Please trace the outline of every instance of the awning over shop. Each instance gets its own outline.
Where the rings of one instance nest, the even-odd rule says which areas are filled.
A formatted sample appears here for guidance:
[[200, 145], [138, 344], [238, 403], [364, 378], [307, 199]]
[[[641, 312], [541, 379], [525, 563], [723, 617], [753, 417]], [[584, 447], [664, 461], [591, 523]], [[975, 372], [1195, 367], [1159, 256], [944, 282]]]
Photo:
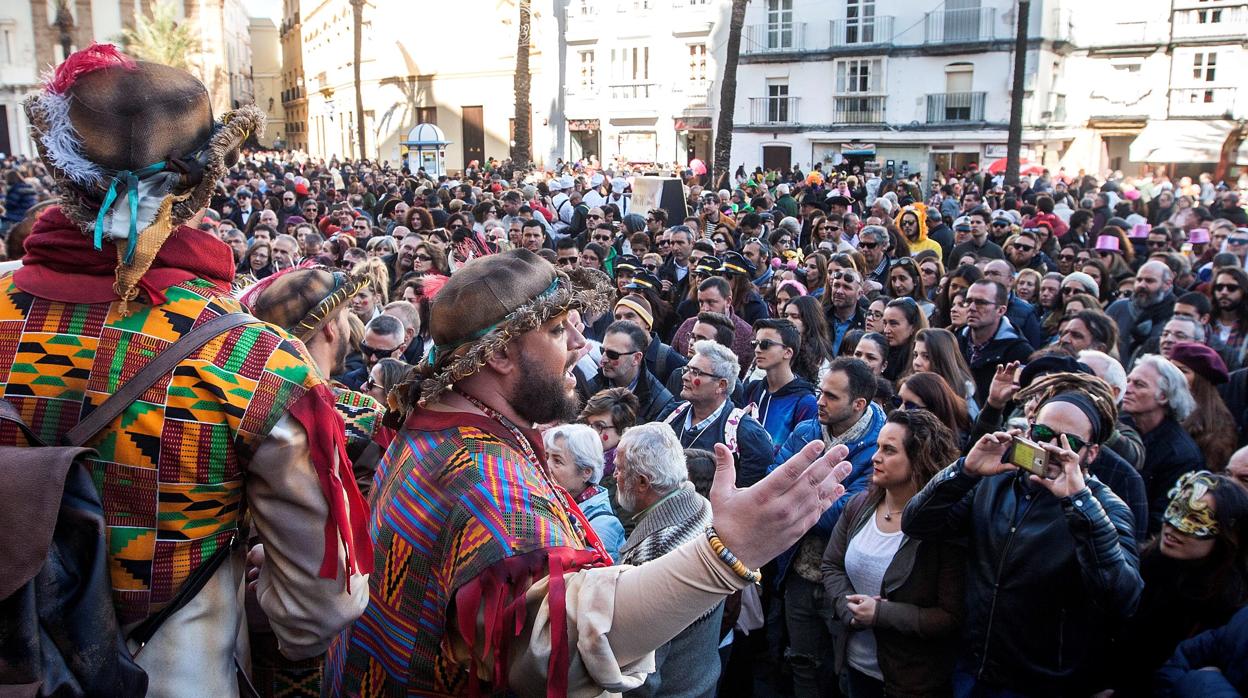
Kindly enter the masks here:
[[[1227, 120], [1164, 120], [1149, 122], [1128, 148], [1130, 161], [1149, 163], [1217, 163], [1225, 140], [1235, 126], [1234, 122]], [[1236, 159], [1240, 164], [1248, 162], [1248, 140], [1239, 149]]]

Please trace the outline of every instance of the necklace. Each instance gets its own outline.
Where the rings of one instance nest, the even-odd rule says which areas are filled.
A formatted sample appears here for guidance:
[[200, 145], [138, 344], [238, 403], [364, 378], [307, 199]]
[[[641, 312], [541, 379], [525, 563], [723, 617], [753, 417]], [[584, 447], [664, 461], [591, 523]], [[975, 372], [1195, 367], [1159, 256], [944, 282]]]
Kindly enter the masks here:
[[554, 493], [555, 501], [560, 505], [573, 532], [603, 559], [609, 562], [611, 558], [601, 541], [584, 515], [568, 493], [554, 481], [543, 462], [538, 457], [530, 441], [520, 428], [500, 413], [486, 405], [478, 399], [453, 386], [452, 390], [466, 400], [489, 418], [499, 423], [513, 435], [524, 456], [533, 466], [544, 480], [544, 484]]
[[890, 511], [886, 510], [884, 513], [884, 520], [891, 523], [893, 515], [901, 513], [904, 509], [902, 510]]

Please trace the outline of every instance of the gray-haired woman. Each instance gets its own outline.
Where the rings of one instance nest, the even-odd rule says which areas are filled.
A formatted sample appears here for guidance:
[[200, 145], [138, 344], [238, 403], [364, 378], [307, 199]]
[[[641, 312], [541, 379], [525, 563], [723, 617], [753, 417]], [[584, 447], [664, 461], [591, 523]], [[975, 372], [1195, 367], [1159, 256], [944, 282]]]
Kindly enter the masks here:
[[604, 458], [601, 436], [592, 428], [583, 424], [570, 424], [550, 429], [544, 433], [544, 442], [547, 453], [547, 461], [552, 478], [572, 496], [613, 559], [617, 559], [625, 538], [624, 528], [612, 508], [608, 491], [598, 483], [603, 476]]

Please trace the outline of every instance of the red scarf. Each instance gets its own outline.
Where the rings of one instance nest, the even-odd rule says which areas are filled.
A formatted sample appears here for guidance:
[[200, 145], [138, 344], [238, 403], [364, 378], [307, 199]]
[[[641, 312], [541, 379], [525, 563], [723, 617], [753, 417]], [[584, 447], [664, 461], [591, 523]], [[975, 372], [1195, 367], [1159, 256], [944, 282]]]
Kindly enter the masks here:
[[[14, 273], [14, 283], [20, 290], [45, 299], [69, 303], [102, 303], [120, 300], [114, 289], [115, 273], [118, 262], [116, 247], [111, 241], [105, 241], [100, 251], [94, 249], [91, 239], [56, 206], [51, 206], [40, 215], [24, 244], [23, 266]], [[173, 285], [197, 278], [211, 282], [223, 293], [229, 293], [234, 273], [232, 250], [212, 234], [180, 225], [161, 247], [148, 272], [144, 274], [138, 286], [152, 304], [166, 303], [164, 291]]]

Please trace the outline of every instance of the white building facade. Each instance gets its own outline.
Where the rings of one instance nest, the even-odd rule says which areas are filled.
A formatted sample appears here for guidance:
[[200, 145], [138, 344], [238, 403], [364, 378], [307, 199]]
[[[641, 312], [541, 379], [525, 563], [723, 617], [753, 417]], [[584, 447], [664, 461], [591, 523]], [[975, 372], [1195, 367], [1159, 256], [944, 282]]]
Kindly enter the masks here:
[[[1074, 27], [1076, 50], [1070, 57], [1070, 72], [1079, 78], [1079, 93], [1087, 97], [1070, 103], [1070, 117], [1086, 127], [1070, 147], [1066, 158], [1088, 164], [1088, 171], [1136, 173], [1150, 166], [1167, 165], [1173, 173], [1192, 175], [1212, 170], [1234, 129], [1248, 118], [1248, 88], [1243, 79], [1248, 62], [1244, 41], [1248, 33], [1248, 2], [1226, 0], [1142, 0], [1131, 3], [1090, 4], [1078, 10]], [[1230, 164], [1248, 165], [1248, 149], [1240, 145], [1237, 153], [1229, 156]]]
[[[761, 0], [749, 4], [738, 76], [733, 165], [758, 166], [867, 164], [930, 176], [936, 171], [988, 164], [1006, 156], [1017, 12], [1014, 0]], [[1080, 3], [1051, 0], [1034, 0], [1030, 5], [1024, 93], [1023, 158], [1057, 171], [1103, 175], [1118, 169], [1133, 175], [1156, 163], [1209, 171], [1225, 138], [1245, 115], [1245, 101], [1235, 81], [1245, 68], [1244, 36], [1248, 33], [1248, 2], [1227, 0], [1140, 0], [1130, 3]]]
[[564, 103], [552, 126], [555, 139], [566, 145], [557, 156], [572, 161], [593, 158], [603, 163], [664, 164], [678, 163], [683, 168], [694, 158], [710, 163], [713, 125], [717, 116], [730, 4], [729, 0], [570, 0], [564, 4], [562, 40]]
[[[749, 4], [739, 67], [733, 157], [735, 165], [775, 167], [877, 163], [930, 178], [932, 172], [1004, 158], [1009, 118], [1016, 4], [1007, 0], [947, 0], [943, 3], [906, 0], [763, 0]], [[1051, 1], [1031, 3], [1026, 82], [1024, 153], [1032, 162], [1056, 163], [1076, 130], [1067, 113], [1067, 56], [1070, 51], [1070, 13]]]

